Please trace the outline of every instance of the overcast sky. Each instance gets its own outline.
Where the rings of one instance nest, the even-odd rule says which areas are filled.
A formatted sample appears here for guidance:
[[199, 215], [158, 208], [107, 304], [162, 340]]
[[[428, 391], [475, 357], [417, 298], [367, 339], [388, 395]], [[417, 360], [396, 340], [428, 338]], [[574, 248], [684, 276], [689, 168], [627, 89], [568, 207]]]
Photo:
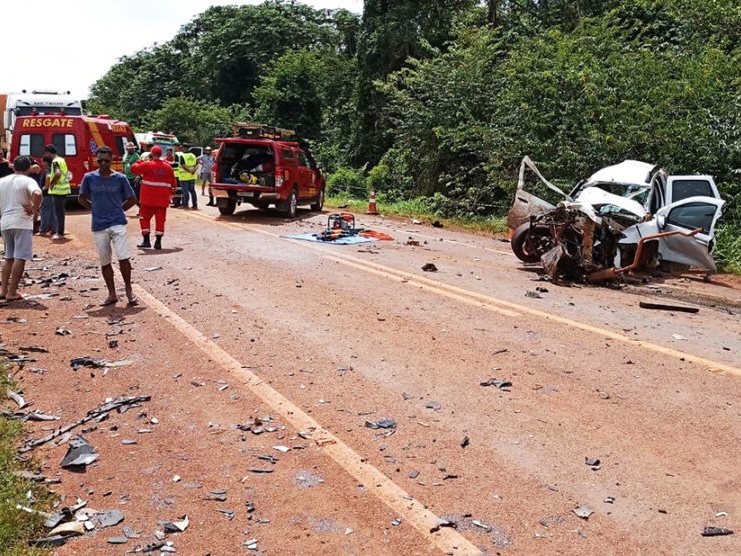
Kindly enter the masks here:
[[[263, 0], [233, 1], [209, 0], [111, 0], [107, 1], [79, 0], [67, 3], [56, 0], [36, 0], [28, 9], [8, 11], [6, 6], [0, 40], [6, 63], [0, 82], [0, 93], [40, 90], [69, 91], [83, 99], [89, 97], [89, 87], [109, 71], [120, 57], [133, 54], [156, 43], [161, 44], [173, 38], [180, 28], [214, 5], [259, 5]], [[363, 0], [305, 0], [301, 2], [317, 9], [330, 9], [343, 8], [362, 15]]]

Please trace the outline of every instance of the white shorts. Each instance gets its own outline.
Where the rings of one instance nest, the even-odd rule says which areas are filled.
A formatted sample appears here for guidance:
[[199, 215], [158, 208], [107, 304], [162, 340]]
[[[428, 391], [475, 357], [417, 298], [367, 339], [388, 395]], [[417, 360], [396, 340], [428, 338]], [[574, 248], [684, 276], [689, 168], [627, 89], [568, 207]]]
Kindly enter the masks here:
[[8, 229], [1, 232], [5, 245], [5, 252], [4, 257], [6, 260], [15, 259], [20, 259], [28, 261], [33, 260], [33, 229]]
[[101, 266], [106, 266], [112, 263], [112, 253], [115, 252], [118, 261], [125, 260], [130, 258], [130, 250], [127, 230], [125, 225], [115, 225], [101, 231], [93, 232], [96, 248]]

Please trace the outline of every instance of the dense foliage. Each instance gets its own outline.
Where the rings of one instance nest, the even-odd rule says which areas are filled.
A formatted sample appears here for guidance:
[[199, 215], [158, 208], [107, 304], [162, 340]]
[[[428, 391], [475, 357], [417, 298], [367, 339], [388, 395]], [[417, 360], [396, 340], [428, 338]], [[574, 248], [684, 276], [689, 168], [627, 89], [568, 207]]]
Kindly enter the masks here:
[[374, 187], [389, 201], [419, 199], [443, 216], [486, 217], [507, 212], [521, 156], [530, 155], [547, 176], [573, 183], [603, 166], [631, 157], [657, 163], [674, 173], [708, 173], [714, 175], [728, 204], [722, 222], [726, 227], [719, 241], [732, 260], [738, 255], [741, 215], [741, 87], [741, 6], [732, 0], [699, 3], [689, 0], [521, 0], [517, 2], [489, 0], [366, 0], [362, 17], [344, 10], [316, 10], [293, 1], [269, 0], [258, 6], [212, 7], [183, 28], [172, 40], [121, 59], [93, 88], [89, 108], [129, 120], [137, 127], [175, 132], [188, 142], [209, 143], [215, 135], [228, 133], [231, 121], [252, 118], [295, 130], [311, 142], [326, 171], [337, 176], [329, 182], [334, 193]]

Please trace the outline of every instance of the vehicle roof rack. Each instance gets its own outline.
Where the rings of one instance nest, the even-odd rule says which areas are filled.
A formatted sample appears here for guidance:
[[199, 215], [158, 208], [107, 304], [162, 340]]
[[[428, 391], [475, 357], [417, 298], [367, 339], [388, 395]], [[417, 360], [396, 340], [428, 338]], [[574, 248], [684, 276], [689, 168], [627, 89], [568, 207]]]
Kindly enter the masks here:
[[247, 138], [262, 138], [276, 140], [295, 140], [296, 131], [252, 122], [238, 122], [233, 124], [232, 129], [234, 137]]

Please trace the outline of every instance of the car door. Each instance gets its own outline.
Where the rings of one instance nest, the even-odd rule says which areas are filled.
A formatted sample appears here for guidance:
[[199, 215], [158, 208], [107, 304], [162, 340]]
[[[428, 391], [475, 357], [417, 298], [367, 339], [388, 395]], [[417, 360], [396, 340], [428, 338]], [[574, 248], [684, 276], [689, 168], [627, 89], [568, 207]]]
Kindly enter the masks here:
[[507, 220], [507, 226], [513, 230], [529, 220], [533, 216], [546, 213], [555, 208], [556, 204], [564, 200], [572, 200], [567, 194], [547, 180], [541, 173], [529, 157], [525, 156], [521, 163], [517, 188], [515, 192], [513, 203], [508, 213]]
[[659, 232], [669, 232], [676, 231], [685, 233], [698, 229], [698, 233], [690, 237], [677, 234], [659, 238], [659, 253], [662, 259], [673, 262], [703, 268], [716, 271], [715, 264], [711, 256], [711, 252], [714, 245], [714, 231], [717, 220], [720, 218], [725, 201], [713, 197], [693, 196], [668, 205], [658, 210], [655, 216]]
[[316, 195], [316, 185], [315, 174], [313, 170], [310, 166], [309, 162], [303, 151], [298, 150], [297, 155], [299, 178], [299, 199], [313, 199]]
[[691, 197], [698, 197], [702, 196], [720, 199], [720, 195], [716, 185], [712, 177], [707, 175], [673, 175], [668, 177], [666, 188], [666, 204], [670, 204]]

